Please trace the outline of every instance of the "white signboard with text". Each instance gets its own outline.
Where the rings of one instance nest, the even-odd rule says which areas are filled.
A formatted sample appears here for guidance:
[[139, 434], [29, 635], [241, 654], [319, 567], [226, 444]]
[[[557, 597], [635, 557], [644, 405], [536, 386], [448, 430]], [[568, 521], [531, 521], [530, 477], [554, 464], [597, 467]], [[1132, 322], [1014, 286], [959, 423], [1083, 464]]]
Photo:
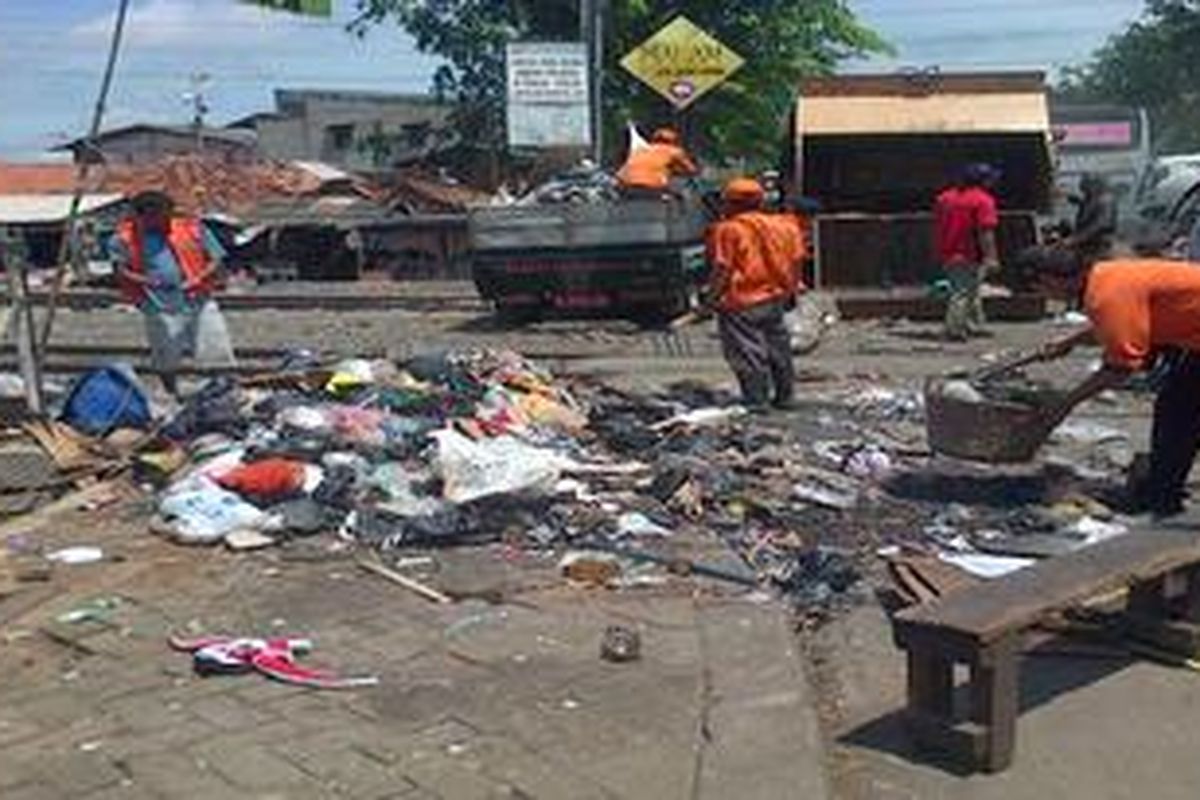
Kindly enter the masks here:
[[556, 43], [509, 43], [507, 50], [507, 102], [508, 144], [513, 147], [588, 147], [590, 143], [590, 115], [587, 48], [584, 44], [574, 42]]

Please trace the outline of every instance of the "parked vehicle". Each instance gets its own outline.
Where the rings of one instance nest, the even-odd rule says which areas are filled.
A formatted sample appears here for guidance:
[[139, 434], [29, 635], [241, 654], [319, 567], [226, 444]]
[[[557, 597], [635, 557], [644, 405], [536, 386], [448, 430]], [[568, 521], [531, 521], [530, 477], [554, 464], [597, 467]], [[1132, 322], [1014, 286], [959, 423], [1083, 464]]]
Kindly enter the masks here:
[[1081, 105], [1052, 101], [1050, 105], [1051, 125], [1055, 143], [1056, 167], [1056, 199], [1054, 215], [1058, 220], [1074, 218], [1075, 209], [1067, 200], [1077, 194], [1080, 180], [1084, 174], [1095, 174], [1104, 178], [1115, 194], [1122, 223], [1119, 229], [1128, 236], [1135, 228], [1139, 183], [1152, 161], [1150, 119], [1143, 108], [1101, 105]]
[[1135, 201], [1136, 215], [1130, 238], [1135, 243], [1162, 243], [1188, 234], [1200, 208], [1200, 153], [1159, 157], [1154, 160], [1144, 172], [1139, 183]]
[[540, 204], [477, 208], [469, 212], [468, 223], [474, 279], [481, 297], [492, 302], [500, 313], [514, 319], [530, 319], [553, 314], [572, 315], [621, 316], [658, 319], [671, 318], [688, 310], [704, 270], [703, 233], [709, 217], [699, 198], [690, 195], [679, 201], [641, 200]]

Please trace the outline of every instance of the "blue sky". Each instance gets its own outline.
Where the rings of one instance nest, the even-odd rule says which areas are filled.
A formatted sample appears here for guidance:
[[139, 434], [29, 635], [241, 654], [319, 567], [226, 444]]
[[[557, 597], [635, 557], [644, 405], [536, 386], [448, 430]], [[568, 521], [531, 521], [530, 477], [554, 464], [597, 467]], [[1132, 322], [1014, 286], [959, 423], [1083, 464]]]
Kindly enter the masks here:
[[[306, 20], [242, 5], [232, 0], [134, 0], [128, 34], [106, 120], [111, 127], [136, 121], [187, 122], [190, 113], [183, 99], [192, 73], [203, 70], [213, 77], [207, 91], [214, 121], [222, 122], [270, 106], [273, 87], [333, 87], [399, 91], [425, 90], [434, 62], [418, 53], [401, 31], [391, 27], [378, 29], [362, 43], [342, 30], [353, 9], [353, 0], [334, 0], [336, 18], [332, 21]], [[851, 6], [898, 48], [898, 57], [868, 65], [888, 69], [898, 66], [987, 67], [1010, 66], [1053, 68], [1079, 61], [1138, 14], [1142, 0], [851, 0]], [[0, 0], [0, 158], [41, 158], [45, 147], [85, 132], [102, 66], [116, 0]]]

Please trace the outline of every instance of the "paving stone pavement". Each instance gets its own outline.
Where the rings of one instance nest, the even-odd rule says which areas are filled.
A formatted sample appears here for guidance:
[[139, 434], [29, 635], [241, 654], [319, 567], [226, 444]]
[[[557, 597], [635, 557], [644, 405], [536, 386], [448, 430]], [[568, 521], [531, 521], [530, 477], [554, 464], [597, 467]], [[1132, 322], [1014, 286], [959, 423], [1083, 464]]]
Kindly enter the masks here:
[[[770, 598], [733, 594], [719, 585], [683, 579], [656, 589], [612, 591], [566, 587], [549, 561], [521, 564], [503, 547], [438, 552], [434, 559], [482, 597], [439, 607], [356, 568], [353, 561], [315, 546], [245, 555], [173, 547], [110, 511], [99, 525], [82, 512], [68, 511], [28, 534], [47, 547], [84, 542], [101, 545], [115, 561], [56, 570], [46, 600], [10, 619], [0, 602], [0, 798], [371, 798], [519, 799], [823, 798], [827, 791], [817, 724], [786, 609]], [[167, 649], [168, 633], [202, 631], [254, 635], [300, 633], [316, 640], [312, 663], [380, 675], [376, 688], [321, 692], [280, 685], [254, 675], [198, 678], [186, 657]], [[643, 637], [643, 658], [628, 665], [599, 659], [600, 634], [611, 623], [634, 627]], [[123, 602], [107, 621], [69, 625], [53, 621], [58, 614], [96, 596], [119, 596]]]

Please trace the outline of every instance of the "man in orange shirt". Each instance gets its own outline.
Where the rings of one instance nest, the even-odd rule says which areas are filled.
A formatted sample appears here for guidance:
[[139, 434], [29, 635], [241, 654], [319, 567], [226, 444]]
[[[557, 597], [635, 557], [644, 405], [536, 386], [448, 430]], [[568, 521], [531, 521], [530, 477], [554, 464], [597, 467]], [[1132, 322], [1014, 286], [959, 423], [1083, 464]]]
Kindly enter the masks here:
[[729, 182], [723, 190], [724, 216], [710, 227], [707, 236], [707, 255], [712, 271], [711, 301], [717, 308], [719, 331], [726, 360], [737, 378], [745, 405], [759, 409], [771, 402], [778, 408], [787, 408], [794, 399], [794, 369], [789, 335], [783, 317], [801, 287], [800, 268], [806, 250], [800, 225], [793, 216], [763, 212], [764, 188], [752, 179], [740, 178]]
[[617, 175], [621, 188], [633, 194], [653, 194], [660, 195], [668, 191], [672, 177], [696, 175], [699, 169], [681, 145], [678, 133], [670, 128], [661, 128], [654, 132], [649, 145], [632, 151]]
[[1070, 393], [1067, 399], [1050, 415], [1053, 423], [1061, 421], [1077, 404], [1106, 389], [1122, 384], [1131, 373], [1148, 368], [1156, 354], [1168, 349], [1176, 352], [1155, 401], [1149, 476], [1136, 501], [1155, 515], [1168, 516], [1182, 512], [1187, 479], [1200, 446], [1200, 269], [1198, 264], [1156, 259], [1130, 259], [1103, 261], [1089, 267], [1074, 251], [1039, 247], [1023, 260], [1037, 271], [1039, 285], [1047, 295], [1069, 301], [1083, 288], [1084, 308], [1092, 327], [1042, 348], [1046, 359], [1064, 356], [1079, 344], [1096, 339], [1104, 350], [1104, 365]]

